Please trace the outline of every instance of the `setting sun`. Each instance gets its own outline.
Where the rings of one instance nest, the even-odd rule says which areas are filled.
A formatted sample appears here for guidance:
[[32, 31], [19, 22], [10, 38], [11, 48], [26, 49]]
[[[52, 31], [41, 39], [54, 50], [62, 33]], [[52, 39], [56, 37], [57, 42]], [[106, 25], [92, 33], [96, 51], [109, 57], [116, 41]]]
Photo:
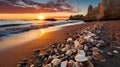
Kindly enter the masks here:
[[42, 20], [46, 18], [42, 15], [40, 15], [39, 14], [38, 19]]

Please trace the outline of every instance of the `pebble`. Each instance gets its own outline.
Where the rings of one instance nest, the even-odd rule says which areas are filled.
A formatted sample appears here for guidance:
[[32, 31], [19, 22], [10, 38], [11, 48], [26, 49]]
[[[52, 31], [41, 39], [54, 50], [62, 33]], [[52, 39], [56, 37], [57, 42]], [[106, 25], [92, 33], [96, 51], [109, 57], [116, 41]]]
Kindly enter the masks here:
[[75, 56], [75, 60], [78, 62], [81, 62], [86, 61], [89, 59], [83, 55], [78, 54]]
[[[40, 65], [40, 67], [85, 67], [87, 66], [82, 63], [88, 61], [89, 61], [90, 66], [88, 67], [94, 67], [94, 66], [91, 62], [92, 59], [97, 60], [102, 62], [106, 60], [105, 59], [104, 57], [100, 52], [101, 50], [99, 48], [100, 46], [105, 44], [105, 41], [100, 39], [100, 37], [101, 36], [97, 35], [102, 33], [101, 30], [98, 30], [103, 26], [101, 25], [94, 25], [96, 26], [89, 27], [75, 33], [76, 34], [71, 34], [71, 36], [67, 38], [65, 38], [67, 39], [63, 42], [58, 43], [50, 44], [51, 48], [50, 49], [46, 49], [45, 52], [46, 53], [40, 53], [40, 50], [37, 50], [34, 52], [36, 55], [33, 60], [37, 60], [36, 59], [41, 63], [38, 66]], [[119, 52], [117, 50], [113, 50], [113, 54], [114, 53], [118, 54]], [[30, 65], [30, 67], [34, 67], [35, 64], [34, 63]], [[113, 55], [112, 53], [108, 52], [106, 53], [109, 55]], [[40, 61], [41, 58], [44, 61]], [[97, 34], [95, 33], [92, 32], [97, 32]], [[32, 61], [30, 62], [35, 62], [33, 61]], [[27, 64], [26, 62], [25, 66]], [[38, 58], [35, 57], [40, 57]]]
[[114, 53], [118, 54], [119, 52], [117, 50], [113, 50], [113, 54]]
[[68, 38], [67, 41], [68, 42], [72, 42], [74, 40], [72, 38]]
[[63, 67], [67, 67], [67, 62], [69, 61], [65, 61], [61, 62], [61, 65], [59, 66]]
[[59, 59], [54, 59], [50, 62], [54, 65], [59, 65], [61, 62], [61, 60]]
[[34, 54], [39, 54], [40, 52], [40, 50], [36, 50], [35, 49]]
[[96, 60], [103, 62], [105, 61], [105, 59], [102, 54], [101, 54], [97, 52], [94, 53], [93, 51], [93, 56], [92, 57]]

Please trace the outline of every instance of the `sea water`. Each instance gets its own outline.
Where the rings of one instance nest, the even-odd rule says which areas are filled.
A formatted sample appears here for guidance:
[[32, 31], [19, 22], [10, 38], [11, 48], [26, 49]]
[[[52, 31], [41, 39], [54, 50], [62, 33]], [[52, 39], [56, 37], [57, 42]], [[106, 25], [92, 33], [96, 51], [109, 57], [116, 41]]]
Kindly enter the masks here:
[[29, 21], [19, 20], [4, 20], [0, 21], [0, 50], [6, 49], [12, 47], [23, 44], [24, 43], [34, 40], [41, 37], [44, 33], [49, 32], [60, 30], [63, 28], [61, 27], [72, 25], [84, 23], [83, 21], [77, 20], [72, 20], [66, 21], [62, 20], [58, 21], [47, 21], [33, 20]]

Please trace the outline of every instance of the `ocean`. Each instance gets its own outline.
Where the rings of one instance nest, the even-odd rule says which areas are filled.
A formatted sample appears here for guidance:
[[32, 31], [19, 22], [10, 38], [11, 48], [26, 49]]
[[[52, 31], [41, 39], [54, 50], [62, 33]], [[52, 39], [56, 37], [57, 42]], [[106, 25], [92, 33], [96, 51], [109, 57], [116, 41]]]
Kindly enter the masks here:
[[83, 21], [77, 20], [70, 20], [66, 21], [62, 20], [58, 21], [47, 21], [33, 20], [29, 21], [19, 20], [1, 20], [0, 23], [0, 50], [2, 50], [12, 47], [23, 44], [23, 43], [31, 41], [41, 37], [41, 36], [47, 32], [56, 31], [56, 30], [60, 30], [63, 28], [61, 27], [72, 25], [84, 23]]

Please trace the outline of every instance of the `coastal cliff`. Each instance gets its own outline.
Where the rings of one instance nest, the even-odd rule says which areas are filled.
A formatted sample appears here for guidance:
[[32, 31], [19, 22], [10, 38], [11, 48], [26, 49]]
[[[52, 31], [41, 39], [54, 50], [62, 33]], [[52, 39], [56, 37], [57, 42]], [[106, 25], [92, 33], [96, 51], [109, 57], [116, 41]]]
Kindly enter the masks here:
[[89, 5], [88, 10], [88, 12], [85, 18], [85, 20], [91, 21], [92, 20], [120, 20], [120, 0], [102, 0], [100, 4], [99, 2], [99, 5], [96, 7], [91, 6], [93, 5]]

